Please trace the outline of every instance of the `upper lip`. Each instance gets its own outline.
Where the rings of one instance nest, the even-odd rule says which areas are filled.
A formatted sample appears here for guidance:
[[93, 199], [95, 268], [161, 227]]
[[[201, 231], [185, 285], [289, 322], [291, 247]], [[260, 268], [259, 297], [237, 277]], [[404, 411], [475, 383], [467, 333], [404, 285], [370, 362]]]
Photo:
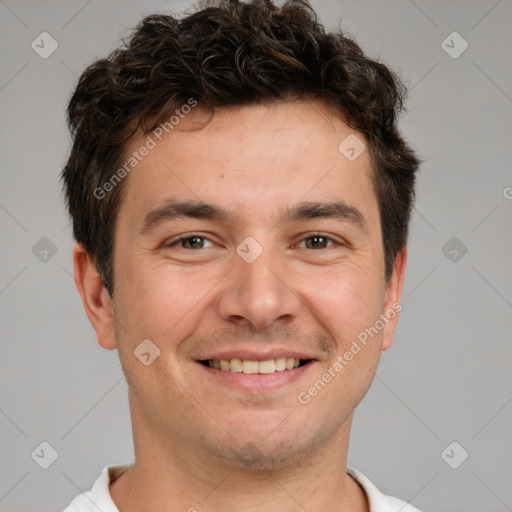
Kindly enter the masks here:
[[275, 349], [264, 351], [260, 350], [258, 351], [247, 349], [238, 349], [224, 350], [202, 356], [196, 359], [199, 361], [210, 360], [228, 360], [233, 359], [261, 361], [284, 358], [292, 358], [305, 360], [316, 359], [309, 354], [305, 354], [305, 353], [283, 348], [284, 349]]

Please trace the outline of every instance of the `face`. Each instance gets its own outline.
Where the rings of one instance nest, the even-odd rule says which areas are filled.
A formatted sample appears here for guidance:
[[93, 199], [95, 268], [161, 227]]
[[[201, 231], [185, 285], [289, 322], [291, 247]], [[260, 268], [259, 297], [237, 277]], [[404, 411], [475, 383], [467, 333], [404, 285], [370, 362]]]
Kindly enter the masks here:
[[[203, 114], [198, 106], [177, 127], [157, 143], [129, 174], [115, 227], [113, 316], [95, 325], [100, 343], [106, 348], [117, 348], [130, 390], [130, 403], [139, 434], [158, 438], [160, 444], [172, 439], [174, 445], [216, 459], [254, 467], [275, 467], [306, 456], [348, 434], [353, 411], [369, 387], [382, 349], [389, 347], [398, 314], [395, 307], [400, 296], [405, 254], [401, 255], [392, 278], [385, 283], [383, 249], [377, 200], [371, 182], [368, 150], [350, 160], [337, 148], [350, 133], [364, 139], [320, 103], [284, 103], [271, 106], [249, 106], [219, 110], [203, 129], [190, 130]], [[138, 150], [148, 140], [142, 135], [132, 141], [127, 153]], [[150, 353], [143, 364], [134, 353]]]

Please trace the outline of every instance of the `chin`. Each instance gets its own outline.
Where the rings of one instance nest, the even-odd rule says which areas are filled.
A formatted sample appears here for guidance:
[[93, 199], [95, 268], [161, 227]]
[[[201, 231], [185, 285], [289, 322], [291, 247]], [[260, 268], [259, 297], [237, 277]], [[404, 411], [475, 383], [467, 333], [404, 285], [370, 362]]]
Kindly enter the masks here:
[[224, 452], [223, 457], [226, 463], [231, 466], [248, 470], [252, 472], [267, 471], [279, 471], [289, 467], [296, 466], [299, 461], [303, 459], [309, 454], [310, 450], [305, 450], [298, 447], [286, 446], [271, 449], [263, 448], [252, 442], [248, 442], [238, 449], [234, 449], [229, 452]]
[[325, 432], [305, 436], [304, 428], [297, 427], [297, 432], [290, 431], [289, 427], [285, 430], [277, 429], [274, 422], [274, 427], [245, 430], [242, 434], [240, 430], [230, 436], [227, 445], [223, 443], [215, 443], [209, 447], [210, 454], [214, 453], [228, 466], [249, 470], [253, 472], [264, 471], [280, 471], [295, 467], [303, 461], [311, 458], [328, 439]]

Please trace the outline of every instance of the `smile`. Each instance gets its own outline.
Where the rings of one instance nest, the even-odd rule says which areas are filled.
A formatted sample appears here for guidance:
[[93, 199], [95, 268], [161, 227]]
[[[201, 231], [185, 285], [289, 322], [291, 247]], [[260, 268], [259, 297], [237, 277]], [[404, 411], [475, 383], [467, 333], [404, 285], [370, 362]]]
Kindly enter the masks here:
[[212, 359], [201, 361], [202, 364], [214, 369], [228, 372], [250, 374], [261, 374], [265, 375], [294, 369], [307, 364], [310, 360], [306, 359], [288, 358], [279, 358], [277, 359], [270, 359], [262, 361], [243, 359]]

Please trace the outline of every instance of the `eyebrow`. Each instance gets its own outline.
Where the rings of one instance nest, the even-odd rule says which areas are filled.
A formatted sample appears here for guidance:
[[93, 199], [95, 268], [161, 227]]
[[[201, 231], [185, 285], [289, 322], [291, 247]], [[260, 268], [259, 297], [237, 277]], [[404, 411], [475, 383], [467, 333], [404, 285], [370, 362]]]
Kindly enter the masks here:
[[286, 206], [282, 212], [281, 221], [288, 222], [299, 220], [322, 218], [347, 221], [366, 232], [368, 228], [366, 221], [362, 213], [356, 208], [341, 200], [325, 203], [319, 202], [302, 202], [290, 208]]
[[234, 216], [228, 211], [211, 204], [198, 201], [197, 202], [187, 201], [178, 201], [171, 198], [161, 206], [150, 212], [145, 216], [143, 224], [140, 230], [140, 235], [145, 235], [152, 231], [165, 222], [173, 220], [177, 218], [190, 218], [212, 220], [227, 223], [234, 220]]
[[[161, 206], [149, 212], [144, 218], [143, 224], [140, 230], [140, 235], [145, 235], [151, 232], [164, 223], [179, 218], [190, 218], [216, 221], [223, 223], [231, 223], [237, 220], [237, 216], [222, 208], [212, 204], [199, 201], [181, 201], [173, 199], [169, 199]], [[291, 207], [282, 207], [277, 223], [282, 222], [291, 223], [295, 221], [322, 218], [339, 220], [349, 222], [363, 231], [367, 232], [367, 223], [362, 213], [356, 208], [341, 200], [330, 202], [301, 202]]]

